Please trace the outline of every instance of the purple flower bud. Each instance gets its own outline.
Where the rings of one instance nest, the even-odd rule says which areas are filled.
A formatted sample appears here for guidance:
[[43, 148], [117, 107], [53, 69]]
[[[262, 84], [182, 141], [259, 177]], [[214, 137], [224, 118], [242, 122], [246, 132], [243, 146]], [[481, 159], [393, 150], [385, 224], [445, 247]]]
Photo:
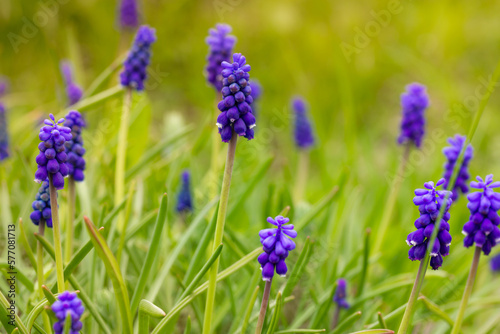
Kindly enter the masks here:
[[182, 174], [181, 180], [182, 182], [181, 188], [178, 194], [177, 203], [177, 212], [191, 212], [193, 209], [191, 192], [190, 185], [190, 174], [186, 169]]
[[121, 0], [119, 7], [119, 18], [121, 28], [136, 28], [139, 23], [139, 17], [137, 0]]
[[412, 83], [406, 87], [407, 91], [401, 95], [402, 116], [401, 129], [401, 133], [398, 139], [398, 143], [401, 144], [409, 142], [413, 142], [418, 149], [420, 147], [424, 133], [425, 120], [424, 113], [429, 104], [429, 99], [427, 95], [425, 86], [417, 83]]
[[295, 142], [296, 146], [302, 149], [308, 148], [314, 145], [315, 141], [312, 126], [308, 116], [307, 111], [306, 102], [300, 97], [295, 97], [292, 102], [292, 108], [294, 112], [295, 117], [294, 130], [294, 134]]
[[58, 159], [67, 161], [68, 169], [61, 168], [61, 174], [71, 175], [74, 179], [76, 181], [80, 182], [84, 180], [85, 161], [83, 157], [85, 151], [83, 148], [82, 130], [86, 125], [82, 115], [77, 111], [70, 111], [66, 117], [64, 125], [71, 129], [71, 139], [65, 142], [65, 152], [58, 153]]
[[62, 334], [63, 332], [67, 314], [69, 313], [71, 316], [71, 328], [70, 333], [78, 333], [82, 328], [82, 323], [80, 319], [84, 311], [84, 307], [81, 300], [77, 296], [74, 292], [65, 291], [58, 296], [56, 301], [52, 304], [51, 308], [55, 315], [58, 320], [54, 325], [54, 330], [56, 334]]
[[347, 288], [345, 279], [342, 278], [337, 280], [337, 287], [334, 296], [333, 301], [341, 308], [347, 309], [351, 307], [350, 306], [349, 304], [346, 300], [346, 292]]
[[9, 139], [7, 130], [7, 126], [6, 115], [4, 106], [1, 102], [0, 105], [0, 161], [2, 161], [7, 158], [9, 157]]
[[209, 53], [207, 57], [207, 64], [205, 68], [206, 76], [208, 83], [214, 86], [217, 91], [221, 91], [223, 87], [222, 66], [222, 61], [229, 62], [236, 40], [235, 36], [229, 35], [232, 29], [229, 25], [223, 24], [217, 24], [216, 27], [209, 30], [209, 35], [205, 40], [209, 47]]
[[40, 221], [44, 218], [46, 226], [52, 228], [51, 209], [50, 197], [49, 188], [49, 180], [45, 179], [42, 183], [36, 195], [35, 200], [32, 204], [32, 207], [34, 211], [30, 214], [30, 218], [35, 225], [39, 225]]
[[70, 106], [77, 103], [81, 98], [83, 94], [82, 90], [74, 81], [73, 74], [73, 70], [70, 62], [65, 60], [66, 61], [61, 61], [60, 66], [66, 88], [66, 92], [68, 99], [68, 105]]

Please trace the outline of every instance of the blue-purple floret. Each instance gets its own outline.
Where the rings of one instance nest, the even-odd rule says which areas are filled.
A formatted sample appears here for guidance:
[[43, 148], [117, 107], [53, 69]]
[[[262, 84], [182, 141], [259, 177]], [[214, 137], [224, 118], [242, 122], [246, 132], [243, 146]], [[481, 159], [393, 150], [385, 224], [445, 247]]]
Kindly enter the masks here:
[[[408, 253], [410, 261], [418, 260], [420, 261], [425, 258], [426, 251], [442, 206], [445, 205], [444, 214], [439, 226], [439, 231], [437, 237], [430, 253], [431, 258], [430, 263], [432, 269], [437, 270], [443, 264], [443, 257], [449, 255], [449, 248], [452, 238], [449, 232], [450, 227], [448, 222], [450, 218], [449, 209], [452, 203], [451, 192], [446, 190], [436, 190], [436, 188], [444, 184], [445, 180], [441, 179], [435, 184], [431, 181], [424, 184], [425, 189], [416, 189], [413, 203], [419, 208], [420, 216], [414, 223], [417, 230], [409, 234], [406, 241], [411, 248]], [[445, 203], [446, 195], [448, 198]]]
[[72, 139], [71, 129], [67, 127], [63, 126], [64, 118], [63, 118], [56, 122], [54, 116], [50, 113], [50, 119], [46, 119], [44, 122], [45, 125], [41, 128], [39, 135], [40, 143], [38, 146], [40, 152], [36, 158], [36, 161], [38, 165], [35, 175], [35, 181], [39, 183], [43, 182], [51, 175], [55, 189], [64, 189], [64, 177], [68, 175], [69, 169], [66, 163], [67, 159], [67, 155], [65, 151], [65, 142]]
[[83, 90], [74, 82], [73, 71], [71, 65], [69, 61], [62, 61], [60, 66], [64, 81], [65, 85], [66, 92], [68, 99], [68, 103], [70, 106], [77, 103], [81, 98], [83, 94]]
[[282, 216], [278, 216], [274, 219], [270, 217], [266, 220], [271, 224], [276, 226], [276, 228], [270, 228], [259, 231], [260, 241], [263, 246], [263, 252], [258, 258], [258, 262], [260, 263], [262, 271], [262, 277], [264, 281], [269, 281], [274, 277], [274, 272], [283, 277], [287, 274], [287, 267], [285, 261], [289, 254], [289, 251], [295, 249], [295, 242], [289, 238], [295, 238], [297, 235], [293, 225], [284, 225], [289, 222], [289, 218], [285, 218]]
[[43, 219], [47, 227], [52, 228], [52, 221], [51, 208], [49, 188], [49, 180], [47, 179], [43, 181], [36, 195], [35, 200], [32, 204], [33, 211], [30, 215], [30, 218], [33, 223], [38, 226]]
[[134, 89], [138, 91], [144, 90], [144, 82], [147, 76], [147, 66], [149, 65], [151, 56], [151, 46], [156, 40], [155, 29], [149, 27], [144, 25], [139, 28], [133, 44], [128, 56], [124, 63], [124, 68], [120, 75], [120, 81], [122, 86]]
[[229, 35], [232, 29], [229, 25], [223, 24], [217, 24], [216, 27], [209, 30], [209, 35], [205, 40], [209, 47], [209, 53], [207, 57], [207, 64], [205, 69], [207, 81], [219, 92], [220, 92], [223, 86], [223, 78], [221, 73], [223, 69], [221, 65], [223, 61], [229, 62], [236, 40], [235, 36]]
[[56, 301], [52, 304], [51, 308], [55, 315], [58, 321], [54, 323], [53, 329], [56, 334], [62, 334], [64, 330], [65, 321], [68, 314], [69, 313], [71, 317], [71, 330], [68, 332], [71, 334], [78, 334], [83, 327], [82, 323], [80, 319], [84, 311], [84, 307], [81, 300], [78, 298], [76, 293], [74, 292], [65, 291], [58, 296]]
[[139, 20], [138, 7], [137, 0], [121, 0], [119, 8], [119, 12], [120, 26], [123, 28], [135, 28], [139, 25]]
[[294, 112], [294, 116], [295, 121], [294, 126], [294, 134], [295, 142], [296, 146], [302, 149], [307, 149], [314, 145], [315, 141], [313, 132], [313, 128], [307, 112], [307, 106], [305, 100], [300, 97], [297, 97], [292, 100], [292, 108]]
[[493, 175], [489, 174], [484, 180], [480, 177], [475, 177], [478, 182], [472, 181], [470, 184], [471, 188], [477, 189], [481, 189], [482, 191], [471, 193], [467, 195], [469, 202], [467, 206], [471, 214], [469, 220], [464, 226], [462, 232], [466, 236], [464, 239], [464, 246], [469, 247], [474, 244], [478, 247], [480, 247], [485, 255], [489, 255], [493, 247], [500, 242], [500, 230], [498, 226], [500, 222], [500, 218], [497, 212], [500, 208], [500, 193], [497, 193], [492, 189], [500, 187], [500, 181], [493, 182]]
[[346, 299], [346, 295], [347, 285], [345, 279], [340, 278], [342, 279], [338, 279], [337, 283], [337, 287], [334, 296], [333, 301], [341, 308], [347, 309], [350, 308], [350, 304], [348, 303]]
[[181, 178], [181, 188], [178, 195], [177, 202], [177, 212], [191, 212], [193, 208], [192, 202], [192, 198], [190, 184], [190, 175], [188, 171], [183, 171]]
[[491, 258], [490, 265], [491, 270], [495, 272], [500, 272], [500, 254], [497, 254]]
[[221, 91], [223, 97], [221, 102], [218, 103], [218, 108], [221, 112], [217, 119], [217, 126], [223, 142], [228, 142], [232, 138], [233, 132], [250, 140], [254, 138], [255, 117], [254, 117], [251, 105], [253, 101], [251, 94], [251, 86], [248, 84], [249, 78], [250, 65], [246, 64], [246, 58], [237, 52], [233, 57], [233, 63], [226, 62], [222, 62], [223, 69], [221, 73], [223, 77], [223, 87]]
[[425, 86], [418, 83], [412, 83], [406, 87], [407, 91], [401, 95], [402, 116], [401, 131], [398, 141], [399, 144], [408, 143], [412, 142], [418, 149], [421, 146], [422, 140], [425, 130], [425, 118], [424, 113], [429, 104], [429, 100]]
[[9, 151], [9, 139], [7, 129], [7, 125], [6, 114], [4, 105], [0, 102], [0, 161], [2, 161], [7, 158], [8, 158], [10, 154]]
[[[466, 137], [457, 134], [453, 137], [447, 139], [450, 146], [444, 148], [443, 152], [447, 159], [447, 161], [444, 166], [445, 170], [443, 177], [445, 178], [444, 188], [449, 189], [448, 185], [453, 173], [455, 165], [466, 143]], [[468, 170], [468, 166], [473, 156], [473, 147], [469, 144], [465, 150], [462, 164], [459, 171], [456, 181], [452, 189], [451, 188], [453, 202], [458, 198], [460, 193], [467, 194], [469, 189], [467, 183], [470, 177]]]
[[85, 127], [85, 122], [82, 115], [77, 111], [70, 111], [66, 117], [64, 125], [71, 129], [72, 139], [65, 142], [65, 146], [67, 155], [67, 165], [69, 169], [69, 175], [72, 176], [75, 181], [80, 182], [84, 180], [84, 172], [86, 164], [84, 157], [85, 151], [83, 145], [83, 141], [81, 133], [83, 128]]

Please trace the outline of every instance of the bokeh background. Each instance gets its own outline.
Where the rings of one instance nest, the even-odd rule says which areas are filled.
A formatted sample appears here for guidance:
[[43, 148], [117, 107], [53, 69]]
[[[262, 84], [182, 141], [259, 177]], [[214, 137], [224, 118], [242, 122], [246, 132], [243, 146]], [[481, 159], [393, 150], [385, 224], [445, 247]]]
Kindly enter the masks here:
[[[131, 227], [158, 207], [158, 200], [163, 191], [171, 195], [168, 235], [157, 264], [158, 271], [187, 225], [173, 210], [182, 169], [191, 170], [197, 211], [209, 202], [220, 179], [209, 172], [217, 95], [206, 83], [203, 73], [208, 48], [204, 41], [209, 28], [220, 22], [230, 24], [238, 40], [234, 51], [243, 53], [252, 67], [251, 78], [259, 79], [264, 91], [257, 105], [256, 139], [239, 141], [230, 202], [235, 207], [225, 226], [246, 252], [259, 246], [258, 230], [265, 226], [265, 217], [278, 214], [284, 206], [290, 205], [292, 221], [307, 215], [339, 185], [339, 191], [302, 231], [297, 240], [299, 250], [307, 234], [315, 241], [315, 252], [297, 288], [296, 295], [283, 326], [305, 310], [315, 310], [338, 277], [347, 277], [353, 310], [364, 313], [351, 332], [376, 321], [376, 311], [388, 314], [406, 303], [418, 265], [407, 259], [406, 237], [419, 213], [412, 201], [414, 189], [441, 177], [445, 160], [441, 151], [447, 138], [457, 133], [467, 134], [499, 59], [500, 3], [484, 1], [303, 1], [287, 0], [265, 1], [219, 0], [212, 1], [140, 0], [141, 22], [155, 28], [157, 33], [146, 92], [135, 96], [129, 139], [127, 168], [137, 167], [127, 180], [135, 186]], [[120, 31], [117, 21], [117, 2], [108, 0], [3, 0], [0, 6], [0, 72], [11, 80], [9, 92], [2, 100], [7, 109], [12, 158], [2, 164], [2, 226], [20, 217], [29, 222], [30, 206], [38, 187], [34, 180], [38, 125], [50, 112], [62, 116], [67, 104], [59, 65], [61, 59], [69, 59], [75, 67], [76, 81], [86, 90], [102, 72], [128, 50], [134, 32]], [[84, 214], [97, 220], [104, 205], [112, 203], [115, 152], [122, 98], [119, 94], [82, 110], [89, 124], [85, 135], [88, 169], [85, 183], [78, 186], [80, 214], [77, 229], [79, 243], [89, 240], [80, 217]], [[389, 229], [379, 252], [371, 253], [367, 284], [363, 295], [358, 295], [365, 229], [372, 229], [370, 244], [376, 244], [381, 218], [403, 151], [396, 143], [401, 115], [399, 100], [406, 84], [417, 81], [427, 86], [431, 104], [426, 112], [427, 132], [422, 150], [411, 154]], [[454, 319], [474, 250], [462, 248], [461, 228], [469, 217], [464, 197], [451, 208], [452, 249], [439, 272], [429, 272], [422, 292]], [[464, 333], [500, 333], [500, 278], [490, 271], [487, 257], [482, 257], [474, 292], [465, 321]], [[297, 94], [308, 100], [318, 142], [312, 150], [306, 188], [301, 201], [292, 200], [299, 154], [293, 143], [290, 99]], [[499, 174], [499, 98], [495, 88], [473, 137], [474, 157], [470, 165], [471, 175]], [[231, 277], [217, 295], [224, 307], [217, 318], [218, 332], [227, 333], [254, 269], [248, 268], [237, 277]], [[182, 251], [162, 289], [159, 305], [166, 310], [172, 307], [178, 286], [176, 276], [181, 278], [198, 240], [196, 234]], [[450, 325], [419, 304], [413, 333], [446, 333]], [[153, 229], [151, 225], [129, 242], [131, 248], [144, 252]], [[99, 306], [104, 310], [114, 308], [109, 284], [103, 284]], [[179, 138], [168, 143], [146, 164], [139, 164], [154, 146], [180, 134]], [[224, 268], [239, 258], [238, 253], [230, 248], [221, 256]], [[117, 86], [118, 71], [98, 87], [97, 92]], [[334, 307], [330, 306], [320, 325], [327, 327]], [[219, 149], [220, 173], [225, 159], [225, 143]], [[131, 268], [125, 272], [131, 286], [137, 278]], [[396, 330], [401, 314], [388, 321], [389, 327]], [[88, 277], [89, 262], [79, 272], [84, 282]], [[179, 320], [179, 329], [190, 311], [189, 307]], [[65, 193], [59, 194], [64, 215]], [[30, 302], [30, 295], [20, 297], [27, 306]], [[307, 328], [310, 318], [298, 324]], [[298, 254], [291, 254], [291, 268]], [[30, 236], [36, 228], [27, 224]], [[284, 281], [276, 279], [275, 289]]]

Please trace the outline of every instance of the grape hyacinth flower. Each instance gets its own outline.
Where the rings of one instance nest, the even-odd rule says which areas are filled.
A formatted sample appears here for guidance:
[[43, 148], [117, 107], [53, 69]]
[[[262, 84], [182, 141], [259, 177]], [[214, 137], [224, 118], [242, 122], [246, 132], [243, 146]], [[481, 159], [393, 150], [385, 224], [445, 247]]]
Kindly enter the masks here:
[[253, 114], [256, 118], [257, 115], [256, 110], [257, 109], [255, 105], [257, 100], [259, 99], [262, 94], [262, 87], [258, 81], [254, 79], [251, 81], [249, 81], [249, 84], [251, 88], [251, 95], [253, 100], [252, 105], [252, 110]]
[[7, 125], [6, 114], [4, 105], [0, 102], [0, 161], [2, 161], [9, 157], [9, 139], [7, 129]]
[[73, 74], [73, 70], [71, 65], [69, 61], [62, 61], [60, 66], [66, 88], [66, 92], [70, 106], [77, 103], [81, 98], [83, 94], [82, 90], [74, 81]]
[[221, 65], [223, 61], [229, 62], [236, 40], [235, 36], [229, 35], [232, 29], [231, 26], [224, 24], [217, 24], [216, 27], [209, 30], [209, 35], [205, 40], [209, 47], [209, 53], [207, 57], [207, 64], [205, 70], [208, 83], [214, 86], [214, 87], [219, 93], [223, 86], [223, 78], [221, 74], [223, 69]]
[[[454, 167], [466, 142], [466, 137], [457, 134], [453, 137], [447, 139], [450, 146], [444, 148], [443, 152], [447, 159], [447, 161], [444, 166], [445, 170], [443, 178], [445, 178], [444, 188], [448, 189], [448, 185], [453, 173]], [[460, 191], [463, 195], [467, 193], [469, 189], [467, 185], [467, 182], [470, 177], [468, 170], [469, 163], [473, 156], [473, 147], [469, 144], [465, 150], [462, 165], [460, 169], [455, 183], [452, 190], [452, 200], [454, 201], [458, 198]]]
[[493, 257], [492, 258], [490, 262], [490, 266], [492, 271], [495, 272], [500, 272], [500, 254], [498, 254]]
[[82, 323], [80, 319], [84, 311], [84, 307], [81, 300], [77, 296], [75, 292], [64, 291], [58, 296], [56, 301], [52, 304], [51, 308], [54, 313], [56, 317], [59, 321], [55, 322], [53, 327], [56, 334], [62, 334], [64, 330], [65, 323], [68, 313], [71, 318], [71, 328], [70, 333], [75, 334], [79, 333], [82, 328]]
[[492, 189], [500, 187], [500, 182], [493, 182], [493, 175], [491, 174], [486, 176], [485, 181], [480, 177], [475, 177], [478, 182], [472, 181], [470, 184], [471, 188], [482, 189], [482, 191], [471, 193], [467, 196], [469, 202], [467, 206], [471, 213], [469, 221], [464, 225], [462, 233], [466, 236], [464, 240], [464, 246], [468, 248], [474, 244], [478, 247], [480, 247], [485, 255], [489, 255], [493, 246], [500, 242], [500, 230], [498, 226], [500, 222], [500, 218], [497, 212], [500, 208], [500, 193], [497, 193]]
[[345, 279], [340, 278], [337, 282], [337, 287], [334, 296], [333, 301], [341, 308], [347, 309], [350, 308], [350, 304], [346, 301], [346, 290], [347, 288]]
[[188, 212], [192, 211], [193, 207], [192, 204], [192, 199], [190, 185], [190, 175], [188, 171], [187, 170], [182, 173], [181, 180], [182, 182], [181, 189], [178, 195], [177, 208], [177, 212], [181, 213], [182, 212]]
[[67, 159], [67, 155], [65, 151], [65, 142], [72, 139], [71, 129], [62, 125], [64, 122], [64, 118], [63, 118], [56, 122], [54, 116], [50, 113], [50, 119], [46, 119], [44, 122], [45, 126], [40, 129], [39, 138], [41, 142], [38, 146], [40, 152], [36, 159], [38, 166], [35, 176], [35, 181], [39, 183], [46, 180], [51, 175], [55, 189], [64, 189], [64, 177], [68, 175], [69, 169], [66, 163]]
[[217, 119], [217, 126], [223, 142], [229, 142], [233, 135], [233, 131], [240, 136], [243, 136], [249, 140], [254, 138], [255, 117], [254, 117], [251, 106], [253, 99], [251, 95], [251, 86], [248, 84], [249, 78], [250, 65], [246, 64], [246, 58], [238, 53], [233, 54], [233, 63], [223, 61], [222, 64], [223, 69], [221, 73], [223, 77], [223, 87], [221, 91], [223, 98], [218, 104], [218, 108], [221, 112]]
[[121, 28], [127, 28], [132, 29], [137, 27], [139, 23], [139, 19], [138, 8], [137, 0], [121, 0], [119, 8], [119, 14], [120, 24]]
[[411, 248], [408, 253], [410, 261], [418, 260], [420, 261], [425, 258], [427, 248], [434, 229], [434, 226], [439, 215], [442, 205], [446, 205], [443, 217], [440, 223], [439, 232], [436, 239], [430, 254], [431, 258], [430, 263], [432, 269], [437, 270], [443, 264], [443, 256], [449, 255], [449, 248], [452, 238], [449, 232], [450, 227], [448, 222], [450, 218], [449, 209], [453, 200], [449, 198], [444, 202], [447, 195], [451, 196], [450, 192], [446, 190], [436, 190], [436, 188], [444, 184], [446, 179], [441, 179], [435, 184], [431, 181], [424, 184], [425, 189], [416, 189], [413, 203], [419, 208], [420, 216], [414, 223], [417, 230], [409, 234], [406, 241]]
[[424, 113], [429, 104], [429, 100], [425, 86], [418, 83], [412, 83], [406, 87], [407, 91], [401, 95], [402, 116], [401, 129], [401, 133], [398, 139], [398, 144], [403, 144], [409, 142], [413, 142], [417, 148], [420, 148], [424, 132], [425, 120]]
[[297, 97], [292, 100], [292, 108], [295, 114], [294, 133], [295, 142], [296, 146], [301, 149], [305, 149], [309, 148], [314, 145], [315, 141], [313, 133], [313, 129], [308, 115], [307, 114], [307, 108], [306, 103], [304, 99], [300, 97]]
[[142, 25], [138, 30], [132, 47], [127, 58], [124, 63], [124, 68], [120, 75], [120, 81], [122, 86], [131, 88], [140, 91], [144, 90], [144, 82], [147, 76], [147, 66], [149, 65], [151, 56], [151, 46], [156, 40], [155, 29]]
[[43, 219], [47, 227], [52, 228], [52, 223], [51, 206], [49, 188], [49, 180], [47, 179], [42, 182], [42, 183], [36, 196], [35, 200], [32, 204], [33, 212], [30, 214], [30, 218], [34, 224], [38, 226], [41, 220]]
[[260, 239], [264, 252], [258, 257], [258, 261], [261, 265], [263, 281], [271, 281], [274, 275], [274, 272], [283, 277], [287, 274], [287, 267], [285, 261], [289, 254], [289, 251], [295, 249], [295, 242], [289, 238], [296, 238], [297, 234], [293, 225], [284, 225], [289, 222], [289, 218], [285, 218], [282, 216], [278, 216], [274, 219], [268, 216], [267, 221], [271, 224], [277, 227], [261, 230], [259, 233]]
[[65, 145], [67, 157], [67, 165], [69, 169], [69, 175], [73, 177], [75, 181], [79, 181], [80, 182], [84, 180], [85, 160], [83, 157], [85, 150], [83, 147], [83, 141], [81, 133], [83, 127], [85, 127], [85, 122], [81, 114], [77, 111], [70, 111], [66, 117], [64, 125], [70, 129], [71, 129], [72, 139], [65, 142]]

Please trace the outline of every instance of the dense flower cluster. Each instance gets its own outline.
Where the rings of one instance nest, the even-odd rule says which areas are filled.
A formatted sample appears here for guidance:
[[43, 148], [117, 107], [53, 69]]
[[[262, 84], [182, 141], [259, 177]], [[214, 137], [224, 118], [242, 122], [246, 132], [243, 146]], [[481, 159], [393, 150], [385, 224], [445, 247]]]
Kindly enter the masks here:
[[147, 26], [141, 26], [138, 30], [132, 47], [127, 58], [124, 63], [124, 68], [120, 75], [120, 81], [122, 86], [136, 89], [138, 91], [142, 91], [144, 88], [144, 82], [147, 76], [147, 66], [149, 65], [151, 54], [151, 44], [156, 41], [155, 30]]
[[408, 92], [403, 93], [401, 97], [402, 114], [401, 133], [398, 139], [399, 144], [410, 142], [414, 143], [416, 147], [420, 147], [424, 133], [425, 120], [424, 113], [429, 104], [429, 99], [427, 95], [425, 86], [417, 83], [412, 83], [406, 87]]
[[43, 219], [48, 227], [52, 228], [52, 221], [51, 208], [49, 188], [49, 180], [47, 179], [42, 182], [41, 186], [32, 205], [33, 212], [30, 214], [30, 218], [35, 225], [39, 225], [40, 221]]
[[445, 203], [446, 196], [450, 197], [451, 193], [446, 190], [436, 190], [436, 188], [444, 184], [445, 180], [441, 179], [435, 184], [431, 181], [424, 184], [425, 189], [416, 189], [413, 203], [419, 207], [420, 216], [414, 223], [417, 230], [409, 234], [406, 241], [411, 248], [408, 253], [411, 261], [424, 259], [430, 239], [434, 230], [435, 224], [442, 206], [445, 205], [444, 215], [440, 223], [437, 237], [430, 253], [431, 258], [430, 263], [431, 267], [435, 270], [442, 266], [443, 260], [443, 256], [449, 255], [449, 248], [452, 238], [449, 232], [450, 227], [448, 222], [450, 218], [449, 209], [452, 203], [452, 199], [448, 198]]
[[222, 70], [222, 62], [224, 61], [229, 62], [236, 40], [235, 36], [229, 35], [232, 29], [229, 25], [223, 24], [217, 24], [215, 29], [213, 28], [209, 30], [209, 35], [206, 39], [206, 42], [209, 46], [209, 53], [207, 57], [207, 64], [205, 69], [208, 82], [219, 92], [220, 92], [223, 86], [223, 78], [221, 74]]
[[260, 84], [257, 80], [253, 79], [249, 83], [249, 84], [251, 88], [251, 95], [253, 100], [252, 105], [252, 112], [255, 117], [257, 117], [256, 106], [256, 102], [260, 97], [262, 94], [262, 88]]
[[50, 113], [50, 120], [46, 119], [44, 122], [45, 126], [42, 127], [39, 134], [39, 138], [41, 142], [38, 146], [40, 152], [36, 158], [36, 161], [38, 165], [35, 175], [35, 181], [39, 183], [46, 180], [51, 174], [53, 183], [56, 189], [64, 189], [64, 177], [68, 175], [69, 169], [66, 163], [67, 159], [67, 155], [65, 151], [65, 142], [72, 139], [71, 129], [62, 125], [64, 122], [64, 118], [56, 122], [54, 116]]
[[67, 165], [69, 169], [69, 175], [73, 177], [75, 181], [84, 181], [84, 172], [86, 163], [83, 157], [85, 150], [83, 147], [83, 141], [81, 133], [83, 127], [85, 127], [85, 122], [81, 114], [77, 111], [70, 111], [66, 117], [64, 125], [71, 129], [72, 139], [65, 142], [67, 157]]
[[71, 65], [68, 61], [61, 61], [61, 70], [66, 88], [66, 92], [68, 99], [70, 105], [76, 104], [81, 98], [83, 94], [82, 90], [74, 81], [73, 75], [73, 71]]
[[223, 142], [229, 142], [233, 134], [233, 129], [239, 136], [243, 136], [249, 140], [254, 138], [255, 117], [254, 117], [251, 106], [253, 99], [251, 95], [251, 86], [248, 84], [249, 78], [250, 65], [246, 64], [246, 58], [240, 54], [237, 53], [233, 55], [233, 63], [222, 62], [223, 69], [221, 73], [223, 77], [223, 87], [221, 91], [223, 98], [218, 104], [218, 108], [221, 112], [217, 119], [217, 126]]
[[121, 0], [119, 8], [119, 12], [120, 26], [123, 28], [135, 28], [138, 26], [139, 22], [138, 7], [137, 0]]
[[266, 220], [277, 227], [261, 230], [259, 233], [260, 239], [264, 252], [258, 257], [258, 261], [261, 265], [263, 280], [270, 281], [274, 275], [274, 271], [281, 276], [285, 276], [287, 272], [287, 267], [285, 261], [289, 254], [289, 251], [295, 249], [295, 242], [289, 238], [295, 238], [297, 235], [293, 225], [284, 225], [289, 222], [289, 218], [285, 218], [282, 216], [278, 216], [274, 219], [270, 217]]
[[56, 301], [53, 303], [51, 308], [55, 315], [59, 321], [55, 322], [53, 327], [56, 334], [62, 334], [64, 330], [65, 321], [69, 312], [71, 319], [71, 330], [68, 332], [71, 334], [78, 334], [82, 328], [82, 323], [80, 319], [84, 311], [84, 306], [82, 305], [82, 301], [78, 298], [76, 293], [74, 292], [65, 291], [58, 296]]
[[[444, 176], [445, 180], [444, 187], [448, 190], [448, 183], [449, 183], [453, 173], [454, 167], [465, 145], [466, 137], [458, 134], [448, 139], [449, 146], [444, 148], [443, 152], [447, 159], [444, 167], [445, 169]], [[464, 153], [463, 162], [461, 166], [455, 183], [452, 190], [452, 198], [454, 202], [458, 197], [460, 191], [463, 195], [467, 193], [469, 189], [467, 183], [470, 177], [468, 170], [468, 166], [473, 154], [473, 149], [471, 145], [468, 145]]]
[[337, 287], [334, 296], [333, 301], [341, 308], [347, 309], [350, 308], [350, 304], [346, 301], [346, 295], [347, 285], [345, 279], [340, 278], [337, 282]]
[[9, 157], [9, 139], [7, 129], [7, 125], [6, 114], [4, 105], [0, 102], [0, 161], [1, 161]]
[[182, 174], [181, 179], [182, 183], [180, 191], [178, 195], [177, 206], [177, 212], [188, 212], [192, 211], [193, 208], [192, 203], [192, 199], [190, 185], [190, 175], [188, 171], [184, 171]]
[[313, 133], [313, 129], [311, 123], [307, 114], [307, 109], [306, 102], [301, 97], [297, 97], [292, 100], [292, 108], [294, 112], [295, 116], [294, 131], [294, 136], [297, 147], [304, 149], [308, 148], [314, 145], [315, 141]]
[[469, 221], [464, 225], [462, 233], [466, 236], [464, 240], [464, 247], [470, 247], [475, 243], [477, 247], [481, 247], [484, 254], [488, 255], [496, 244], [500, 242], [500, 230], [498, 226], [500, 222], [500, 218], [497, 212], [500, 208], [500, 193], [494, 192], [493, 188], [500, 188], [500, 182], [493, 182], [493, 175], [486, 175], [485, 181], [480, 176], [476, 177], [478, 182], [472, 181], [470, 184], [471, 188], [482, 189], [482, 191], [471, 193], [467, 196], [469, 202], [467, 206], [471, 213]]

